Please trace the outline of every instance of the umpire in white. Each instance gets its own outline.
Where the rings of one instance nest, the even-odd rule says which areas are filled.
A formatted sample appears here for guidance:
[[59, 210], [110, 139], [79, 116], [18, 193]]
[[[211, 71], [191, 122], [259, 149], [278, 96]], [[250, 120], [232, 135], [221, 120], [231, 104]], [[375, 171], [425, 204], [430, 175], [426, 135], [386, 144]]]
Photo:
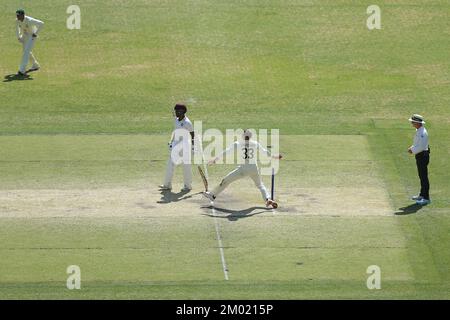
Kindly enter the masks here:
[[430, 156], [430, 150], [428, 140], [428, 134], [426, 129], [424, 126], [425, 122], [422, 116], [418, 114], [413, 114], [409, 120], [414, 128], [416, 128], [416, 133], [414, 138], [413, 145], [408, 148], [408, 152], [415, 155], [416, 163], [420, 180], [421, 186], [420, 194], [411, 198], [415, 200], [417, 205], [425, 205], [431, 202], [429, 194], [429, 190], [428, 167]]
[[[22, 43], [23, 47], [23, 51], [21, 63], [19, 68], [18, 75], [25, 76], [28, 71], [34, 71], [39, 70], [40, 66], [37, 60], [33, 54], [32, 50], [37, 40], [38, 33], [43, 28], [44, 22], [25, 15], [25, 11], [22, 9], [18, 9], [16, 12], [17, 21], [16, 19], [16, 34], [18, 41]], [[29, 60], [32, 64], [31, 69], [27, 71], [26, 69]]]

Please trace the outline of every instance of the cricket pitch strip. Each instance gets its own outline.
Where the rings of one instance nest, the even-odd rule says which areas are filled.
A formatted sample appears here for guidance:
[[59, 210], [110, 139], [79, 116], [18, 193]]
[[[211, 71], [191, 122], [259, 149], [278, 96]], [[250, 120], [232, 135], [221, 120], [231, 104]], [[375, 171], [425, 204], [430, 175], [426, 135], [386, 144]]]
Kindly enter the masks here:
[[[201, 195], [201, 190], [193, 190], [188, 193], [174, 191], [161, 192], [156, 188], [152, 189], [112, 188], [111, 189], [69, 190], [44, 189], [40, 190], [31, 189], [17, 190], [0, 190], [0, 203], [1, 217], [15, 218], [68, 217], [156, 217], [160, 215], [169, 216], [189, 216], [208, 213], [209, 201]], [[389, 199], [384, 190], [376, 187], [360, 188], [304, 188], [284, 190], [280, 188], [279, 203], [280, 207], [275, 211], [265, 208], [256, 190], [250, 189], [244, 197], [240, 196], [245, 192], [237, 185], [229, 186], [231, 190], [224, 192], [214, 205], [217, 215], [253, 215], [257, 212], [264, 215], [306, 215], [353, 216], [391, 215], [393, 211], [389, 204]]]

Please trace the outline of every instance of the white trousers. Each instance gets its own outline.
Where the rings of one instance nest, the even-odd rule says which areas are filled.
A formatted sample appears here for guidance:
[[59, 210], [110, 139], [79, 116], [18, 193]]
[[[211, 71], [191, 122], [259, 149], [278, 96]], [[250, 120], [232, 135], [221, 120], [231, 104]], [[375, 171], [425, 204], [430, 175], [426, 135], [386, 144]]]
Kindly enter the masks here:
[[[174, 173], [175, 168], [177, 165], [173, 162], [171, 158], [169, 156], [169, 159], [167, 163], [166, 173], [165, 178], [164, 185], [171, 188], [172, 186], [172, 181]], [[188, 188], [192, 188], [192, 175], [191, 164], [180, 164], [183, 166], [183, 170], [184, 186]]]
[[239, 166], [228, 174], [221, 182], [212, 192], [213, 195], [217, 197], [228, 185], [237, 180], [246, 177], [250, 177], [253, 181], [255, 185], [259, 190], [264, 201], [270, 198], [270, 197], [264, 184], [259, 173], [258, 167], [254, 164], [245, 164]]
[[39, 64], [32, 52], [32, 50], [38, 38], [34, 38], [30, 35], [23, 35], [22, 42], [23, 47], [23, 51], [21, 63], [19, 69], [20, 72], [25, 73], [27, 65], [29, 61], [32, 63], [32, 68], [35, 67], [39, 67]]

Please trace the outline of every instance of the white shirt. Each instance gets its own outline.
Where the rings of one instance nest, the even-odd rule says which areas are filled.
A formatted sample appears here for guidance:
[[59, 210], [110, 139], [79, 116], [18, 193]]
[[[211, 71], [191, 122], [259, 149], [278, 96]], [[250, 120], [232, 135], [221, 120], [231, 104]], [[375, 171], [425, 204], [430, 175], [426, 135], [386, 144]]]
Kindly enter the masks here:
[[247, 141], [236, 141], [225, 150], [224, 150], [222, 154], [219, 158], [231, 153], [237, 151], [238, 157], [241, 161], [238, 160], [238, 163], [253, 164], [257, 165], [257, 158], [258, 154], [257, 153], [259, 149], [266, 155], [270, 157], [272, 153], [266, 149], [258, 142], [253, 140], [249, 140]]
[[194, 131], [192, 123], [186, 115], [181, 121], [177, 118], [175, 117], [174, 125], [175, 129], [185, 129], [189, 131], [189, 132], [193, 132]]
[[41, 21], [28, 16], [25, 16], [23, 21], [21, 21], [17, 19], [16, 22], [16, 34], [18, 39], [22, 36], [27, 35], [25, 36], [29, 36], [33, 34], [33, 33], [37, 35], [38, 33], [42, 28], [44, 24], [45, 23]]
[[184, 129], [188, 131], [188, 132], [192, 132], [194, 131], [192, 123], [186, 115], [182, 120], [178, 120], [177, 116], [176, 118], [175, 116], [174, 123], [174, 131], [172, 134], [171, 141], [170, 143], [174, 144], [174, 145], [181, 141], [181, 136], [178, 141], [174, 141], [175, 136], [174, 134], [175, 130], [180, 129]]
[[422, 126], [418, 129], [416, 129], [416, 133], [414, 139], [412, 147], [411, 145], [411, 150], [413, 154], [417, 154], [423, 151], [429, 150], [428, 149], [428, 135], [427, 131], [424, 126]]

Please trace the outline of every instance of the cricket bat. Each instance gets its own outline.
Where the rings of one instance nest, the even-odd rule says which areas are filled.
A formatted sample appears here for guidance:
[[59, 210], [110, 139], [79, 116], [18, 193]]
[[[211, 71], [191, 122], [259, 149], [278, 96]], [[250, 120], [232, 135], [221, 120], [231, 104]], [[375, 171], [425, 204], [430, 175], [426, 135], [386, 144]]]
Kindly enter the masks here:
[[[197, 167], [203, 183], [205, 188], [205, 192], [209, 191], [208, 190], [208, 180], [209, 180], [207, 168], [203, 152], [203, 150], [201, 142], [200, 143], [199, 141], [198, 146], [200, 146], [200, 150], [202, 157], [202, 165], [199, 164]], [[203, 164], [203, 168], [202, 166]]]
[[[206, 173], [203, 171], [205, 170], [203, 170], [201, 165], [198, 165], [198, 170], [203, 182], [205, 189], [206, 193], [208, 190], [208, 185], [207, 170]], [[206, 168], [205, 169], [206, 171]]]

